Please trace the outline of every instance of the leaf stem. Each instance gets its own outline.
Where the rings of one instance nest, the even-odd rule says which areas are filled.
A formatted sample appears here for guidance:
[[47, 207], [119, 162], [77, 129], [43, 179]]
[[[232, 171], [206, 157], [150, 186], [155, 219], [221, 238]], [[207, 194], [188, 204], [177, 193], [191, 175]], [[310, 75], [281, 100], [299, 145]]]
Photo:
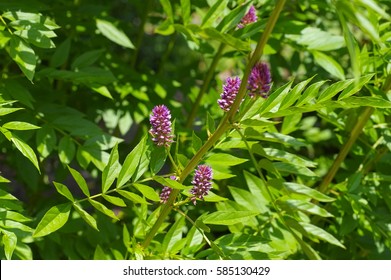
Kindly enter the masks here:
[[199, 108], [202, 98], [208, 88], [213, 76], [219, 60], [220, 60], [223, 50], [226, 45], [223, 43], [221, 43], [214, 57], [206, 75], [202, 86], [193, 105], [190, 113], [187, 120], [186, 125], [187, 128], [190, 128], [192, 125]]
[[[243, 79], [239, 91], [230, 111], [224, 116], [216, 130], [192, 158], [180, 174], [178, 174], [179, 178], [179, 183], [182, 183], [203, 157], [208, 151], [231, 126], [229, 120], [234, 118], [234, 117], [246, 91], [248, 77], [254, 65], [260, 58], [263, 52], [263, 48], [268, 40], [286, 1], [287, 0], [278, 0], [276, 5], [268, 21], [264, 31], [250, 60], [246, 68]], [[171, 193], [169, 198], [165, 205], [163, 206], [159, 217], [146, 236], [142, 245], [144, 248], [148, 247], [153, 238], [161, 226], [169, 212], [171, 211], [172, 205], [180, 191], [179, 189], [174, 189]]]

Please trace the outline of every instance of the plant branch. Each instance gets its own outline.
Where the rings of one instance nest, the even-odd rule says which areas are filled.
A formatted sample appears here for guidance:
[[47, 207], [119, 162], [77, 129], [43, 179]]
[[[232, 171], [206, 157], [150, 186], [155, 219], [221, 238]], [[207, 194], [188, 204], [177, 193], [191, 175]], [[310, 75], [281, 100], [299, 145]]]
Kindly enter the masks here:
[[225, 44], [221, 43], [218, 50], [215, 55], [210, 66], [206, 75], [202, 86], [193, 105], [190, 113], [186, 123], [186, 127], [189, 128], [192, 126], [194, 120], [199, 108], [202, 98], [209, 86], [210, 82], [214, 76], [214, 72], [221, 57]]
[[[279, 0], [276, 5], [268, 21], [264, 31], [252, 56], [248, 65], [247, 65], [243, 79], [239, 91], [230, 111], [224, 116], [216, 130], [192, 158], [179, 176], [179, 182], [182, 183], [193, 170], [202, 158], [207, 152], [220, 138], [231, 126], [229, 122], [235, 115], [243, 97], [245, 95], [246, 91], [248, 77], [254, 65], [260, 58], [263, 52], [263, 48], [268, 40], [286, 1], [287, 0]], [[180, 191], [181, 190], [174, 189], [171, 193], [169, 199], [163, 206], [160, 214], [157, 220], [147, 235], [142, 245], [144, 248], [148, 247], [150, 243], [168, 214], [172, 207], [172, 205]]]

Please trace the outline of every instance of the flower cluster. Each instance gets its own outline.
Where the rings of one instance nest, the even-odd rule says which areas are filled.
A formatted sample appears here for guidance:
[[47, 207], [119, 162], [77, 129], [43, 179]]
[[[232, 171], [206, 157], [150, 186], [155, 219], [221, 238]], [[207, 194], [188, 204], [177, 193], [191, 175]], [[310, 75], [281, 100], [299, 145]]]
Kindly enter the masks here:
[[254, 6], [251, 6], [247, 14], [242, 18], [240, 22], [237, 26], [239, 28], [243, 28], [247, 25], [251, 23], [256, 22], [258, 18], [256, 14], [256, 10]]
[[156, 145], [169, 147], [173, 140], [172, 130], [171, 125], [171, 115], [169, 109], [164, 105], [159, 105], [154, 107], [150, 116], [150, 123], [152, 127], [149, 132], [152, 136], [152, 140]]
[[[163, 188], [160, 194], [160, 199], [161, 203], [166, 203], [171, 193], [172, 190], [173, 189], [167, 186], [163, 186]], [[177, 180], [177, 177], [175, 176], [170, 176], [170, 179], [175, 180]]]
[[[269, 67], [266, 63], [258, 62], [253, 68], [250, 74], [248, 81], [247, 89], [249, 90], [249, 96], [251, 97], [258, 96], [267, 97], [271, 87], [271, 75]], [[230, 110], [230, 108], [233, 104], [240, 87], [241, 81], [239, 77], [233, 77], [235, 78], [228, 77], [223, 87], [223, 92], [222, 92], [218, 101], [220, 108], [226, 112]]]
[[248, 84], [249, 96], [254, 97], [255, 95], [259, 95], [265, 98], [267, 97], [271, 86], [271, 77], [270, 70], [267, 64], [259, 62], [253, 68], [251, 72], [250, 76], [248, 80]]
[[225, 84], [223, 86], [223, 91], [220, 96], [220, 98], [218, 101], [218, 103], [221, 109], [227, 112], [230, 108], [234, 101], [239, 90], [240, 85], [242, 80], [238, 77], [233, 77], [235, 78], [228, 77]]
[[192, 195], [191, 199], [195, 206], [196, 204], [196, 199], [203, 199], [208, 193], [211, 188], [212, 173], [212, 169], [210, 166], [206, 165], [199, 165], [196, 170], [195, 173], [192, 183], [193, 187], [190, 191]]

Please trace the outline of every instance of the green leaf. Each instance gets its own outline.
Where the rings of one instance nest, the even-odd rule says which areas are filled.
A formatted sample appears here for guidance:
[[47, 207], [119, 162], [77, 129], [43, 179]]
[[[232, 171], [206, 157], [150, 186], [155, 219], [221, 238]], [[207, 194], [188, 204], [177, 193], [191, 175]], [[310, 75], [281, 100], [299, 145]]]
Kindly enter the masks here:
[[233, 225], [239, 223], [245, 223], [248, 219], [258, 215], [261, 213], [258, 211], [233, 211], [235, 212], [229, 211], [216, 211], [216, 212], [209, 214], [203, 219], [203, 223], [207, 224], [222, 225]]
[[191, 4], [190, 0], [180, 0], [180, 1], [182, 12], [181, 14], [183, 19], [183, 22], [185, 25], [189, 23], [190, 22], [191, 10]]
[[174, 189], [178, 189], [182, 190], [187, 189], [189, 188], [176, 181], [169, 178], [164, 178], [159, 176], [155, 176], [153, 179], [157, 182], [164, 186], [166, 186], [170, 187]]
[[12, 134], [12, 136], [10, 140], [13, 142], [18, 150], [33, 163], [37, 170], [40, 172], [39, 163], [37, 158], [32, 148], [23, 141], [16, 136]]
[[367, 97], [369, 96], [362, 97], [358, 97], [352, 96], [347, 98], [346, 98], [338, 102], [341, 107], [346, 108], [353, 108], [357, 107], [366, 106], [378, 108], [391, 108], [391, 102], [382, 98], [378, 97]]
[[224, 33], [226, 34], [221, 33], [217, 30], [214, 28], [203, 28], [198, 34], [206, 40], [216, 40], [222, 43], [230, 46], [239, 51], [248, 51], [251, 49], [248, 41], [245, 41], [237, 38], [229, 34]]
[[324, 230], [312, 224], [307, 223], [303, 222], [299, 222], [299, 223], [303, 228], [307, 234], [308, 236], [322, 240], [334, 245], [338, 246], [344, 249], [346, 249], [344, 245], [332, 235]]
[[301, 37], [297, 41], [298, 44], [305, 45], [307, 46], [309, 50], [327, 51], [339, 49], [345, 46], [344, 38], [338, 35], [334, 35], [328, 32], [323, 31], [317, 28], [311, 27], [307, 27], [301, 31]]
[[31, 218], [26, 217], [23, 215], [17, 212], [5, 210], [3, 207], [0, 211], [0, 219], [4, 220], [6, 219], [15, 221], [23, 223], [24, 222], [28, 222], [32, 220]]
[[315, 51], [311, 51], [314, 56], [315, 62], [329, 73], [335, 77], [341, 80], [345, 80], [345, 76], [344, 71], [340, 64], [331, 57], [323, 53]]
[[281, 103], [284, 98], [286, 97], [290, 90], [293, 81], [292, 81], [279, 88], [271, 94], [261, 106], [259, 110], [259, 114], [261, 114], [265, 112], [269, 113], [270, 112], [274, 112], [278, 110]]
[[110, 258], [108, 254], [106, 254], [99, 244], [96, 247], [93, 258], [93, 260], [110, 260]]
[[208, 111], [207, 114], [207, 132], [209, 137], [215, 130], [215, 123], [214, 119], [209, 113]]
[[69, 200], [73, 202], [74, 202], [74, 199], [72, 194], [69, 190], [64, 184], [58, 183], [53, 181], [53, 183], [56, 188], [57, 192], [65, 197]]
[[12, 122], [8, 122], [3, 125], [4, 128], [12, 130], [26, 130], [39, 129], [40, 127], [26, 122], [14, 121], [10, 121]]
[[120, 171], [121, 167], [119, 163], [118, 144], [116, 144], [112, 151], [110, 155], [109, 160], [103, 171], [102, 176], [102, 191], [103, 193], [107, 192], [107, 191], [113, 183], [114, 181], [117, 177]]
[[55, 45], [51, 39], [47, 36], [47, 31], [43, 30], [39, 30], [35, 28], [32, 28], [28, 30], [24, 29], [25, 30], [18, 30], [13, 33], [17, 35], [26, 40], [31, 44], [41, 48], [55, 48]]
[[119, 29], [110, 22], [104, 20], [98, 19], [96, 21], [96, 25], [100, 32], [107, 38], [115, 43], [124, 47], [134, 49], [134, 46], [130, 40], [123, 31]]
[[298, 166], [295, 164], [290, 163], [286, 162], [273, 162], [273, 166], [279, 171], [282, 172], [286, 172], [290, 174], [295, 174], [302, 175], [310, 177], [317, 177], [317, 175], [312, 171], [306, 167], [304, 166]]
[[58, 153], [60, 161], [65, 165], [69, 164], [72, 160], [74, 157], [76, 152], [76, 148], [75, 144], [72, 139], [72, 138], [68, 136], [65, 136], [61, 138], [61, 139], [58, 146]]
[[89, 198], [88, 200], [93, 207], [104, 214], [111, 218], [116, 219], [114, 220], [119, 220], [119, 218], [115, 215], [113, 211], [109, 209], [104, 205], [101, 203]]
[[139, 191], [148, 199], [152, 200], [153, 201], [160, 201], [160, 198], [156, 191], [152, 188], [146, 185], [141, 184], [137, 183], [133, 184], [133, 186]]
[[296, 106], [301, 106], [307, 103], [313, 99], [318, 95], [318, 92], [320, 88], [326, 81], [321, 81], [311, 85], [308, 87], [295, 105]]
[[170, 1], [168, 0], [160, 0], [160, 4], [162, 5], [164, 11], [167, 16], [167, 19], [170, 20], [168, 21], [172, 23], [174, 22], [173, 13], [172, 7]]
[[11, 260], [12, 258], [13, 253], [17, 245], [17, 237], [15, 233], [10, 231], [7, 231], [3, 229], [2, 228], [1, 232], [3, 236], [2, 239], [2, 243], [4, 247], [4, 250], [6, 257], [7, 260]]
[[375, 74], [368, 74], [370, 75], [366, 75], [354, 80], [354, 83], [351, 84], [343, 90], [341, 94], [339, 95], [338, 100], [341, 100], [350, 96], [358, 92], [363, 86], [369, 82], [374, 75]]
[[183, 229], [185, 225], [185, 218], [184, 216], [180, 216], [180, 218], [172, 225], [170, 229], [165, 235], [162, 244], [162, 252], [165, 253], [169, 252], [171, 253], [175, 253], [175, 251], [173, 251], [173, 247], [182, 239], [183, 231]]
[[88, 186], [85, 180], [81, 174], [76, 170], [68, 166], [69, 171], [70, 171], [72, 176], [84, 194], [85, 195], [88, 197], [90, 196], [90, 194]]
[[217, 0], [214, 5], [210, 8], [203, 18], [201, 25], [201, 27], [205, 27], [212, 26], [212, 25], [217, 18], [220, 17], [225, 8], [226, 8], [228, 0]]
[[150, 168], [153, 175], [157, 174], [161, 169], [164, 165], [166, 161], [167, 155], [167, 150], [163, 147], [155, 146], [151, 153]]
[[104, 49], [97, 49], [99, 50], [94, 50], [88, 51], [75, 58], [71, 65], [71, 69], [83, 68], [89, 66], [90, 66], [97, 61], [104, 52]]
[[202, 140], [196, 135], [194, 131], [192, 133], [192, 146], [194, 155], [196, 152], [197, 154], [197, 152], [202, 146]]
[[138, 204], [150, 204], [145, 199], [138, 195], [134, 193], [122, 190], [117, 190], [117, 193], [124, 197], [125, 198]]
[[96, 230], [99, 231], [99, 229], [97, 227], [97, 223], [95, 219], [77, 204], [73, 204], [73, 206], [78, 213], [79, 213], [81, 218], [89, 225]]
[[113, 99], [113, 98], [109, 90], [106, 86], [91, 86], [90, 88], [94, 91], [100, 94], [105, 97], [110, 98], [108, 99]]
[[124, 201], [120, 198], [115, 196], [111, 196], [104, 194], [103, 193], [102, 197], [109, 202], [117, 206], [122, 207], [126, 207], [126, 205]]
[[211, 155], [205, 160], [207, 163], [219, 165], [232, 166], [238, 165], [247, 161], [249, 159], [239, 158], [229, 154], [219, 153], [217, 154], [213, 154]]
[[295, 193], [302, 194], [303, 194], [309, 197], [317, 200], [323, 202], [330, 202], [336, 200], [320, 192], [315, 189], [313, 189], [301, 184], [289, 182], [284, 182], [283, 185], [287, 191]]
[[242, 5], [239, 5], [234, 9], [226, 16], [223, 19], [219, 24], [216, 29], [224, 33], [228, 31], [237, 27], [237, 25], [241, 20], [246, 13], [250, 4], [250, 2], [249, 2]]
[[228, 200], [229, 199], [215, 194], [213, 192], [209, 191], [207, 196], [206, 196], [202, 199], [207, 202], [219, 202]]
[[43, 158], [45, 158], [51, 153], [55, 146], [57, 142], [57, 139], [56, 134], [53, 128], [49, 125], [44, 125], [41, 129], [40, 128], [36, 134], [36, 137], [37, 149], [40, 154]]
[[281, 103], [279, 110], [281, 110], [287, 108], [295, 103], [295, 102], [300, 96], [300, 95], [309, 82], [314, 78], [314, 76], [310, 78], [297, 84], [286, 96]]
[[2, 116], [13, 113], [14, 112], [25, 109], [23, 108], [1, 108], [0, 106], [0, 116]]
[[30, 46], [30, 45], [23, 40], [16, 36], [12, 36], [9, 47], [9, 53], [12, 59], [17, 63], [19, 67], [28, 79], [32, 81], [34, 76], [36, 65], [36, 58], [34, 50]]
[[278, 200], [278, 202], [283, 208], [287, 208], [292, 210], [295, 211], [299, 210], [310, 214], [317, 215], [324, 217], [333, 217], [333, 215], [328, 212], [324, 209], [310, 202], [302, 200], [292, 199], [281, 199], [283, 200]]
[[54, 232], [61, 228], [67, 221], [69, 216], [72, 203], [66, 203], [54, 206], [47, 211], [39, 223], [33, 234], [34, 238], [45, 236]]
[[121, 187], [122, 186], [132, 177], [135, 172], [146, 147], [146, 137], [144, 137], [136, 147], [128, 154], [120, 171], [118, 177], [117, 184], [117, 188]]
[[258, 144], [257, 144], [253, 146], [253, 148], [254, 152], [270, 159], [271, 160], [277, 160], [294, 164], [295, 165], [307, 167], [316, 167], [316, 163], [299, 156], [282, 150], [271, 148], [265, 148], [261, 150], [258, 148], [262, 147]]
[[67, 62], [71, 45], [71, 37], [69, 37], [62, 42], [62, 43], [57, 46], [56, 50], [52, 56], [51, 54], [50, 60], [50, 64], [49, 62], [50, 67], [55, 68], [56, 68], [63, 65]]
[[317, 100], [317, 102], [321, 103], [330, 99], [338, 93], [346, 88], [350, 85], [353, 84], [354, 80], [350, 79], [351, 80], [341, 81], [337, 82], [326, 88], [319, 96]]

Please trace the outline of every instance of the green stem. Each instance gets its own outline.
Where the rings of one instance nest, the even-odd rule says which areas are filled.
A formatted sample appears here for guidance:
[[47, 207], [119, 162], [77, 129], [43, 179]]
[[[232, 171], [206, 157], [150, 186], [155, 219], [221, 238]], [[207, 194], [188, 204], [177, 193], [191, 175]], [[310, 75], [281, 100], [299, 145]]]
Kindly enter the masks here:
[[176, 164], [170, 152], [170, 149], [168, 148], [166, 148], [167, 153], [170, 160], [174, 168], [176, 173], [179, 174], [180, 170]]
[[[216, 130], [192, 158], [179, 176], [179, 182], [182, 183], [199, 162], [206, 153], [219, 139], [231, 126], [228, 119], [233, 119], [242, 100], [246, 92], [247, 82], [242, 82], [239, 91], [230, 111], [224, 116]], [[268, 21], [264, 31], [252, 56], [249, 63], [246, 68], [245, 74], [242, 81], [247, 81], [252, 68], [262, 55], [263, 49], [266, 43], [269, 38], [281, 11], [285, 4], [286, 0], [279, 0]], [[142, 245], [144, 248], [148, 247], [153, 238], [161, 226], [172, 207], [172, 205], [180, 191], [181, 190], [174, 189], [171, 193], [167, 203], [163, 205], [161, 212], [156, 222], [146, 236]]]
[[374, 111], [374, 107], [366, 107], [364, 111], [360, 116], [357, 121], [350, 134], [350, 136], [346, 143], [343, 146], [337, 157], [330, 168], [328, 172], [322, 181], [319, 187], [319, 191], [325, 193], [334, 177], [351, 148], [356, 141], [366, 123]]
[[202, 98], [209, 86], [210, 82], [212, 79], [219, 60], [220, 60], [225, 44], [221, 43], [214, 57], [206, 75], [202, 86], [193, 105], [190, 113], [186, 123], [186, 127], [189, 128], [192, 126], [194, 120], [199, 108]]
[[173, 49], [175, 45], [176, 37], [177, 35], [175, 31], [170, 37], [168, 45], [166, 50], [163, 55], [159, 65], [159, 68], [157, 72], [157, 75], [161, 75], [162, 72], [164, 68], [164, 66], [167, 60], [172, 52]]
[[[325, 193], [328, 189], [331, 182], [335, 176], [345, 158], [353, 145], [361, 133], [366, 123], [375, 110], [373, 107], [366, 107], [363, 112], [359, 117], [357, 121], [350, 134], [349, 138], [342, 148], [340, 152], [330, 168], [328, 172], [322, 181], [319, 187], [319, 191]], [[391, 87], [391, 74], [386, 79], [382, 89], [386, 93]]]
[[258, 165], [258, 163], [244, 135], [240, 130], [239, 128], [235, 127], [236, 130], [239, 134], [244, 142], [254, 166], [259, 176], [264, 183], [265, 184], [265, 188], [270, 198], [270, 201], [273, 207], [277, 214], [277, 216], [279, 220], [285, 227], [294, 237], [301, 246], [306, 255], [311, 259], [319, 259], [319, 256], [312, 252], [309, 247], [293, 230], [286, 222], [284, 217], [282, 213], [275, 203], [275, 199], [268, 186], [266, 179], [261, 171], [261, 170]]
[[144, 4], [145, 8], [144, 12], [142, 16], [142, 20], [139, 29], [139, 31], [136, 42], [135, 43], [135, 49], [133, 57], [132, 56], [131, 67], [133, 69], [135, 69], [135, 65], [136, 65], [139, 52], [140, 48], [144, 35], [144, 29], [148, 14], [151, 4], [152, 1], [150, 0], [146, 0], [146, 3]]

